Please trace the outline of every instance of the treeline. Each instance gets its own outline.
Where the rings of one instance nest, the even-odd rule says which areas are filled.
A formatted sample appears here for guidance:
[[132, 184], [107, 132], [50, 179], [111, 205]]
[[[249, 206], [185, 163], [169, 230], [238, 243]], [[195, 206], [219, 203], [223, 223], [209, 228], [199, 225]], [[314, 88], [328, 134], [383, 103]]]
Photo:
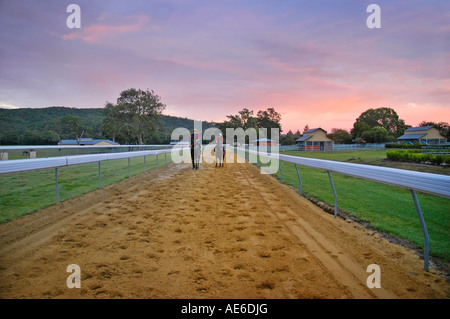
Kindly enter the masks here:
[[[329, 132], [328, 137], [332, 139], [336, 143], [342, 144], [363, 143], [390, 143], [397, 142], [397, 138], [403, 135], [408, 128], [413, 126], [407, 125], [403, 119], [400, 119], [395, 110], [391, 108], [382, 107], [382, 108], [369, 109], [362, 113], [353, 124], [353, 128], [349, 131], [345, 129], [334, 128]], [[446, 122], [441, 122], [437, 123], [428, 121], [423, 121], [414, 126], [434, 126], [440, 131], [442, 135], [450, 139], [450, 125]], [[286, 134], [281, 136], [281, 140], [282, 144], [289, 145], [295, 144], [295, 140], [302, 136], [298, 129], [295, 135], [291, 130]], [[303, 132], [307, 130], [309, 126], [306, 126]]]
[[63, 119], [68, 118], [72, 116], [77, 118], [85, 131], [85, 136], [95, 138], [103, 138], [102, 131], [102, 119], [104, 116], [101, 109], [97, 108], [93, 109], [79, 109], [59, 106], [36, 109], [29, 108], [15, 109], [0, 109], [0, 145], [55, 145], [62, 139], [75, 139]]
[[[80, 131], [80, 135], [96, 139], [112, 139], [112, 135], [104, 129], [104, 124], [103, 122], [106, 117], [102, 108], [84, 109], [71, 108], [60, 106], [35, 109], [30, 108], [16, 109], [0, 109], [0, 145], [55, 145], [62, 139], [75, 139], [76, 137], [71, 125], [79, 125]], [[178, 127], [193, 128], [195, 120], [167, 115], [160, 115], [154, 132], [149, 132], [144, 136], [145, 144], [168, 144], [171, 140], [171, 132]], [[123, 144], [137, 144], [137, 141], [131, 136], [121, 135], [116, 138], [116, 142]], [[207, 122], [203, 122], [203, 128], [211, 127], [215, 123]]]
[[[217, 126], [220, 129], [226, 139], [226, 129], [231, 128], [235, 129], [238, 128], [242, 128], [244, 131], [251, 128], [256, 130], [259, 138], [271, 138], [271, 128], [279, 129], [279, 132], [281, 132], [281, 114], [274, 109], [272, 106], [264, 110], [259, 110], [255, 113], [254, 111], [247, 108], [244, 108], [235, 115], [227, 115], [227, 120], [221, 123], [218, 123]], [[249, 136], [246, 136], [246, 140], [245, 143], [249, 143]]]
[[[166, 105], [161, 102], [161, 98], [152, 91], [132, 88], [121, 92], [115, 103], [107, 102], [104, 108], [84, 109], [62, 107], [52, 107], [37, 109], [26, 108], [22, 109], [0, 109], [0, 145], [54, 145], [63, 139], [78, 139], [82, 138], [107, 139], [123, 144], [167, 144], [171, 142], [171, 133], [175, 128], [182, 127], [190, 129], [194, 128], [194, 120], [166, 115], [161, 115]], [[394, 142], [411, 126], [406, 124], [393, 109], [386, 107], [366, 110], [355, 121], [353, 127], [350, 131], [334, 127], [328, 135], [336, 143], [342, 144], [359, 143], [377, 143]], [[205, 122], [201, 123], [204, 130], [210, 127], [218, 127], [226, 136], [226, 128], [256, 128], [259, 138], [264, 137], [271, 138], [271, 128], [277, 128], [282, 133], [281, 120], [281, 114], [271, 107], [255, 112], [245, 107], [235, 115], [227, 115], [227, 120], [221, 123]], [[280, 145], [293, 145], [309, 128], [307, 124], [301, 134], [299, 128], [294, 134], [291, 130], [284, 134], [280, 134]], [[434, 125], [445, 137], [450, 138], [450, 128], [447, 122], [438, 123], [423, 121], [416, 126]]]

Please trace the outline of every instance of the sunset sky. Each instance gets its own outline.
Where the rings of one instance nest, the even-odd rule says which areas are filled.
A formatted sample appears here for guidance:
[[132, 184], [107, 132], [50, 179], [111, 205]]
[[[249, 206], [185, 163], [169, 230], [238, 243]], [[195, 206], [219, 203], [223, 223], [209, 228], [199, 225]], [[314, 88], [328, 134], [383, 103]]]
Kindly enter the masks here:
[[[391, 107], [410, 125], [416, 126], [421, 120], [450, 122], [450, 1], [385, 0], [290, 0], [168, 0], [152, 1], [94, 0], [46, 1], [0, 0], [0, 107], [39, 108], [53, 106], [84, 108], [103, 108], [106, 101], [115, 102], [121, 91], [133, 87], [154, 90], [167, 106], [164, 114], [208, 121], [220, 121], [244, 108], [256, 111], [272, 107], [282, 114], [282, 131], [302, 129], [307, 124], [312, 127], [351, 129], [356, 118], [368, 108]], [[68, 29], [66, 7], [73, 2], [81, 7], [81, 29]], [[373, 2], [381, 7], [381, 29], [368, 29], [366, 7]]]

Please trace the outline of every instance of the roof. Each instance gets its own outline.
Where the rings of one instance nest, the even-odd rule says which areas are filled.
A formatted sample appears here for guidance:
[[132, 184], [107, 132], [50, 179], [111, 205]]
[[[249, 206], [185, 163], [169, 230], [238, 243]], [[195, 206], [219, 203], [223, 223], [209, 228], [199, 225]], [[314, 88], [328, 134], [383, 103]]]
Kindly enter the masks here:
[[296, 142], [301, 142], [305, 141], [313, 136], [304, 136], [296, 140]]
[[[80, 140], [80, 145], [93, 145], [97, 144], [101, 142], [106, 142], [115, 145], [119, 145], [119, 143], [106, 139], [97, 139], [87, 138], [83, 138], [81, 139]], [[66, 140], [61, 140], [59, 143], [58, 141], [58, 145], [78, 145], [77, 140], [75, 139], [70, 139]]]
[[405, 134], [398, 138], [398, 140], [402, 140], [415, 139], [419, 139], [426, 135], [427, 134], [423, 133], [421, 134]]
[[323, 131], [323, 132], [327, 133], [327, 131], [319, 127], [320, 128], [316, 128], [310, 129], [304, 132], [303, 134], [310, 134], [315, 132], [319, 130]]
[[322, 128], [312, 128], [314, 129], [310, 129], [304, 132], [304, 134], [311, 133], [312, 133]]
[[434, 127], [432, 126], [423, 126], [421, 127], [413, 127], [409, 128], [404, 132], [424, 131], [426, 131]]

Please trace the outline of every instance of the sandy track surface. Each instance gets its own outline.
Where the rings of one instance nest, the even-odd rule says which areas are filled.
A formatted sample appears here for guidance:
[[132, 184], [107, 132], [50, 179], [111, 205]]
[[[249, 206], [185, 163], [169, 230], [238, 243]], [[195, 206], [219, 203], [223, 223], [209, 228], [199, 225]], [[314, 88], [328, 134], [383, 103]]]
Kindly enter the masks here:
[[[351, 221], [333, 217], [270, 176], [260, 174], [257, 168], [248, 164], [227, 164], [222, 169], [203, 164], [198, 171], [193, 171], [189, 165], [170, 164], [0, 226], [0, 298], [450, 298], [449, 284], [432, 270], [428, 273], [423, 270], [423, 261], [414, 253], [403, 247], [390, 243], [377, 234]], [[66, 280], [69, 275], [65, 270], [72, 263], [81, 267], [81, 289], [67, 289]], [[381, 271], [381, 288], [369, 289], [365, 283], [369, 275], [366, 271], [369, 264], [379, 264]]]

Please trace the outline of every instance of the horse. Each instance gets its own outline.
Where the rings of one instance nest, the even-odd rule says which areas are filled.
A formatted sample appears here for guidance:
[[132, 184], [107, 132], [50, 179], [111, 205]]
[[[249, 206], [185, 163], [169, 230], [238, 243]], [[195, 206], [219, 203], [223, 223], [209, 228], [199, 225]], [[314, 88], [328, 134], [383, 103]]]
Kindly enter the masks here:
[[191, 148], [191, 153], [192, 159], [193, 169], [198, 169], [201, 155], [201, 145], [199, 140], [194, 144], [194, 148], [192, 150]]
[[196, 129], [194, 129], [190, 139], [190, 147], [191, 157], [193, 169], [198, 169], [199, 167], [200, 158], [201, 154], [201, 144], [200, 135], [198, 134]]
[[223, 167], [224, 166], [225, 152], [225, 148], [223, 145], [223, 140], [220, 138], [218, 138], [216, 142], [216, 145], [214, 149], [216, 161], [216, 168], [219, 164], [219, 167]]

